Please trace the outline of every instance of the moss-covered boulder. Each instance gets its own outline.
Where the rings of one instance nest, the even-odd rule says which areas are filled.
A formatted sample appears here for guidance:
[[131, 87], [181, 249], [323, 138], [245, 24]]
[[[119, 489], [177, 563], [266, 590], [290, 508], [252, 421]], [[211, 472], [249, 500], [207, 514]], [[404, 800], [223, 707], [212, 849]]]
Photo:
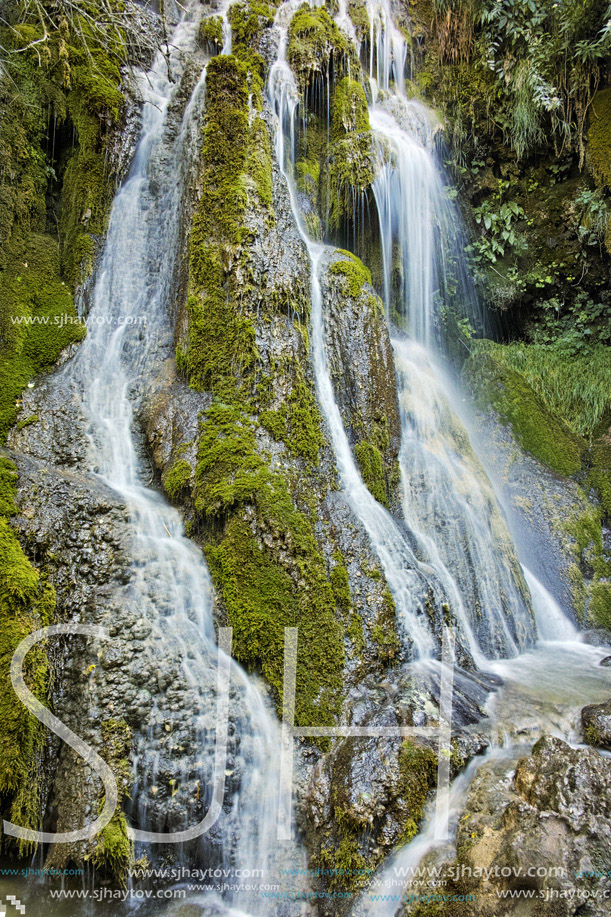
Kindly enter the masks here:
[[348, 252], [337, 250], [328, 259], [320, 277], [325, 305], [325, 325], [329, 363], [336, 396], [363, 478], [375, 498], [386, 506], [397, 505], [398, 461], [401, 432], [393, 356], [382, 303], [373, 289], [369, 272], [358, 258]]
[[340, 76], [347, 71], [349, 59], [354, 69], [358, 70], [359, 64], [355, 52], [346, 36], [339, 28], [324, 7], [311, 7], [305, 2], [293, 16], [289, 28], [288, 60], [302, 89], [306, 89], [317, 74], [326, 81]]

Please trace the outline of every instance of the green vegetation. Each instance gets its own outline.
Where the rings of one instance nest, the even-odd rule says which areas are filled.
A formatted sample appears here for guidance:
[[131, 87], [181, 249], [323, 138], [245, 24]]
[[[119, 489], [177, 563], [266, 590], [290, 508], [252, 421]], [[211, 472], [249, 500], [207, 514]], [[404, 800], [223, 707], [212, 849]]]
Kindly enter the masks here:
[[[259, 667], [282, 701], [284, 627], [299, 626], [296, 717], [301, 724], [328, 724], [339, 712], [342, 694], [343, 626], [336, 619], [336, 602], [309, 518], [295, 505], [290, 482], [280, 469], [273, 470], [259, 442], [260, 428], [284, 443], [290, 455], [315, 464], [323, 441], [318, 410], [311, 385], [295, 360], [291, 366], [291, 386], [280, 408], [269, 407], [272, 377], [258, 380], [254, 309], [261, 293], [251, 286], [251, 214], [273, 226], [270, 144], [267, 129], [260, 116], [263, 61], [256, 52], [261, 32], [272, 23], [271, 7], [242, 3], [230, 8], [234, 55], [213, 58], [207, 72], [207, 107], [203, 135], [201, 181], [204, 191], [191, 224], [188, 307], [190, 340], [182, 361], [192, 387], [213, 392], [214, 399], [200, 427], [193, 490], [195, 510], [202, 527], [206, 555], [228, 619], [234, 630], [235, 656], [246, 665]], [[270, 300], [265, 304], [270, 316], [276, 308], [288, 311], [288, 303]], [[180, 485], [186, 464], [181, 462], [170, 479]]]
[[368, 107], [364, 91], [361, 84], [355, 80], [345, 77], [336, 83], [333, 93], [332, 108], [331, 137], [332, 141], [342, 140], [347, 134], [365, 132], [370, 130]]
[[[52, 621], [55, 608], [55, 596], [52, 588], [27, 559], [8, 520], [18, 512], [14, 502], [16, 474], [13, 464], [4, 457], [0, 457], [0, 738], [0, 804], [10, 821], [23, 826], [38, 829], [42, 818], [39, 765], [45, 739], [45, 730], [16, 698], [10, 680], [10, 664], [15, 649], [28, 634]], [[27, 685], [41, 702], [45, 701], [49, 677], [49, 664], [44, 650], [39, 644], [27, 655], [24, 666]], [[25, 841], [15, 841], [20, 854], [30, 853], [34, 845]]]
[[361, 42], [370, 38], [370, 24], [369, 17], [365, 3], [360, 0], [348, 0], [347, 9], [355, 29], [357, 36]]
[[493, 345], [489, 342], [482, 342], [463, 367], [463, 377], [481, 406], [491, 405], [504, 423], [509, 423], [517, 440], [523, 448], [549, 467], [563, 475], [572, 475], [581, 469], [581, 451], [585, 444], [577, 436], [573, 435], [563, 420], [550, 412], [529, 384], [521, 375], [498, 359], [499, 345]]
[[19, 257], [13, 256], [0, 274], [0, 298], [3, 304], [3, 313], [0, 319], [0, 391], [0, 441], [4, 440], [11, 425], [15, 422], [21, 392], [31, 378], [54, 364], [63, 349], [70, 344], [82, 340], [85, 334], [85, 325], [78, 320], [69, 288], [60, 278], [58, 246], [56, 240], [47, 235], [31, 233]]
[[370, 630], [372, 640], [377, 644], [377, 656], [385, 664], [393, 663], [401, 647], [401, 643], [397, 631], [396, 608], [394, 600], [389, 590], [385, 589], [382, 598], [382, 606], [377, 616], [375, 623]]
[[125, 9], [113, 0], [105, 6], [106, 16], [101, 17], [95, 0], [68, 7], [53, 3], [14, 3], [0, 26], [0, 280], [3, 313], [0, 322], [0, 440], [15, 419], [15, 403], [22, 389], [32, 376], [52, 365], [66, 345], [83, 339], [84, 326], [77, 321], [70, 293], [92, 270], [96, 240], [103, 234], [114, 188], [112, 169], [107, 156], [109, 139], [122, 118], [123, 103], [121, 66], [127, 62], [127, 37], [120, 21]]
[[[253, 428], [236, 416], [237, 410], [213, 405], [200, 439], [200, 460], [196, 474], [197, 497], [196, 506], [211, 515], [230, 514], [221, 537], [206, 544], [206, 554], [234, 631], [235, 656], [243, 663], [260, 663], [266, 677], [282, 696], [284, 626], [299, 626], [296, 717], [301, 724], [322, 725], [339, 712], [343, 661], [342, 629], [335, 617], [335, 599], [309, 520], [295, 508], [285, 481], [280, 475], [270, 471], [267, 464], [254, 449]], [[243, 512], [235, 512], [246, 503], [256, 509], [256, 527]], [[283, 562], [279, 556], [288, 549], [291, 559]]]
[[102, 721], [103, 757], [112, 769], [116, 778], [119, 797], [117, 808], [110, 823], [103, 830], [98, 837], [93, 858], [94, 865], [102, 874], [119, 880], [125, 886], [127, 882], [127, 870], [134, 860], [133, 842], [129, 838], [127, 832], [127, 822], [120, 804], [127, 794], [131, 779], [131, 769], [128, 757], [131, 746], [131, 729], [124, 721], [112, 719]]
[[400, 778], [399, 796], [407, 804], [408, 812], [401, 838], [401, 843], [408, 843], [418, 833], [419, 825], [422, 819], [427, 798], [431, 790], [435, 787], [437, 779], [437, 757], [433, 750], [427, 746], [417, 744], [410, 740], [403, 742], [399, 758]]
[[220, 16], [207, 16], [201, 20], [199, 28], [199, 39], [209, 53], [213, 55], [219, 54], [223, 45], [223, 24]]
[[417, 76], [419, 87], [444, 106], [450, 120], [454, 140], [465, 150], [471, 145], [476, 146], [485, 134], [498, 138], [520, 158], [549, 145], [575, 151], [583, 162], [587, 112], [605, 67], [611, 45], [611, 29], [608, 23], [607, 4], [598, 0], [571, 0], [560, 5], [551, 0], [535, 3], [524, 0], [436, 0], [415, 8], [416, 19], [426, 36], [424, 65]]
[[357, 300], [362, 293], [365, 285], [371, 286], [372, 281], [370, 272], [366, 266], [354, 255], [350, 252], [338, 249], [337, 254], [344, 256], [341, 260], [336, 260], [329, 266], [329, 271], [332, 275], [344, 277], [346, 281], [346, 290], [349, 296]]
[[[209, 63], [207, 74], [207, 107], [202, 156], [204, 165], [202, 179], [203, 195], [193, 219], [190, 250], [190, 293], [187, 304], [189, 319], [189, 339], [186, 361], [190, 384], [197, 389], [211, 389], [219, 396], [234, 389], [235, 381], [247, 375], [255, 361], [254, 328], [251, 319], [236, 309], [237, 296], [228, 295], [226, 261], [228, 251], [245, 240], [247, 231], [242, 218], [249, 202], [254, 198], [265, 213], [265, 191], [248, 169], [252, 154], [253, 134], [249, 126], [248, 102], [252, 73], [247, 64], [232, 56], [218, 56]], [[271, 151], [267, 140], [267, 148], [261, 151], [271, 168]]]
[[183, 459], [179, 459], [168, 469], [163, 482], [165, 490], [170, 500], [175, 501], [186, 492], [190, 485], [193, 472], [190, 463]]
[[289, 31], [288, 60], [302, 88], [306, 89], [315, 73], [323, 74], [328, 78], [331, 72], [342, 75], [346, 70], [350, 58], [353, 73], [358, 73], [358, 60], [347, 39], [323, 7], [312, 8], [305, 2], [294, 15], [291, 21]]
[[354, 446], [354, 453], [364, 482], [375, 499], [388, 508], [388, 497], [386, 480], [382, 456], [381, 452], [374, 444], [364, 441]]
[[611, 191], [611, 87], [596, 93], [592, 101], [588, 139], [588, 147], [593, 171], [596, 179], [606, 190]]
[[548, 411], [558, 416], [575, 435], [586, 437], [592, 436], [611, 407], [611, 352], [600, 347], [591, 353], [577, 354], [568, 353], [559, 346], [531, 345], [522, 344], [500, 345], [489, 342], [474, 342], [477, 352], [488, 354], [502, 366], [518, 373], [537, 394]]

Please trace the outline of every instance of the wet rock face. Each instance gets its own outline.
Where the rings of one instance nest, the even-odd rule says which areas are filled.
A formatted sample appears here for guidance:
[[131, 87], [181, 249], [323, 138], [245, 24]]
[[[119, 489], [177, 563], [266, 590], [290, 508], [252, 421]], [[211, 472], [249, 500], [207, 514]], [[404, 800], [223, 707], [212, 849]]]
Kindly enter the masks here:
[[[321, 274], [321, 290], [323, 295], [327, 352], [335, 394], [345, 426], [358, 460], [365, 455], [364, 450], [377, 450], [382, 459], [384, 480], [380, 482], [382, 493], [373, 495], [396, 507], [398, 500], [396, 490], [398, 476], [396, 472], [401, 433], [396, 377], [391, 344], [382, 303], [371, 285], [369, 272], [355, 257], [339, 250], [330, 251]], [[372, 486], [365, 473], [366, 484]]]
[[[581, 715], [582, 724], [586, 741], [591, 745], [609, 750], [611, 750], [611, 702], [607, 703], [587, 706], [583, 708]], [[606, 665], [610, 665], [607, 661]]]
[[[458, 860], [443, 869], [447, 883], [443, 892], [474, 896], [472, 900], [445, 904], [425, 913], [450, 917], [507, 917], [519, 914], [528, 917], [572, 917], [577, 914], [598, 917], [608, 914], [609, 872], [611, 865], [611, 761], [590, 749], [574, 749], [559, 739], [547, 735], [533, 746], [532, 753], [519, 760], [514, 772], [508, 769], [506, 761], [493, 761], [483, 765], [473, 782], [457, 835]], [[413, 906], [402, 913], [421, 916], [424, 912]]]

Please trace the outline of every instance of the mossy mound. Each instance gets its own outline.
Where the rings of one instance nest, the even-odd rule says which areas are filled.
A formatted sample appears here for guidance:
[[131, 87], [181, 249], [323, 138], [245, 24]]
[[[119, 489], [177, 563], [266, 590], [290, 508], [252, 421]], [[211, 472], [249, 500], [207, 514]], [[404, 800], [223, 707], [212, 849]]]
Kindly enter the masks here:
[[314, 74], [321, 74], [327, 79], [342, 75], [347, 71], [348, 59], [353, 58], [351, 62], [358, 70], [358, 61], [346, 37], [323, 7], [312, 8], [304, 3], [294, 15], [289, 26], [288, 60], [303, 90], [308, 86]]
[[586, 442], [573, 434], [561, 418], [551, 413], [524, 377], [504, 364], [497, 356], [495, 346], [483, 342], [473, 353], [463, 368], [463, 378], [479, 404], [484, 408], [489, 405], [496, 411], [503, 422], [510, 424], [514, 434], [521, 447], [547, 466], [562, 475], [573, 475], [581, 469], [581, 454]]
[[333, 275], [340, 276], [344, 278], [346, 282], [346, 291], [348, 295], [354, 299], [358, 299], [361, 295], [365, 286], [371, 287], [372, 280], [370, 270], [355, 255], [345, 250], [338, 250], [338, 253], [344, 256], [341, 260], [337, 260], [332, 263], [329, 268], [329, 272]]
[[208, 16], [201, 20], [198, 32], [198, 38], [208, 53], [215, 55], [220, 53], [223, 45], [223, 24], [220, 16]]
[[308, 518], [296, 509], [283, 476], [270, 470], [267, 460], [256, 450], [255, 423], [239, 409], [215, 402], [208, 413], [199, 443], [195, 495], [196, 510], [208, 520], [217, 519], [222, 523], [204, 549], [234, 632], [235, 657], [245, 664], [260, 664], [267, 679], [282, 698], [284, 626], [299, 627], [296, 716], [302, 724], [327, 725], [339, 711], [341, 700], [341, 675], [344, 656], [341, 627], [336, 620], [336, 600]]
[[123, 720], [107, 719], [102, 722], [101, 732], [103, 745], [102, 755], [113, 771], [117, 783], [118, 797], [118, 804], [112, 819], [97, 838], [93, 859], [96, 869], [101, 875], [120, 881], [122, 885], [126, 886], [128, 868], [134, 863], [134, 846], [128, 835], [127, 820], [121, 808], [121, 802], [126, 797], [131, 781], [131, 766], [129, 760], [131, 748], [131, 729]]
[[361, 133], [370, 130], [368, 106], [363, 87], [355, 80], [346, 77], [338, 81], [334, 89], [332, 107], [332, 140], [340, 140], [348, 133]]

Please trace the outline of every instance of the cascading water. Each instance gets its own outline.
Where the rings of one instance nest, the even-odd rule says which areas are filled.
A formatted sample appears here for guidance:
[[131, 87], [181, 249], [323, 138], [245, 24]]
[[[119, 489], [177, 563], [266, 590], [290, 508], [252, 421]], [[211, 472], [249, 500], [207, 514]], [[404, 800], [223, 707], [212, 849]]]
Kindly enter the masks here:
[[[510, 541], [491, 489], [478, 489], [476, 469], [485, 478], [473, 455], [470, 468], [460, 455], [461, 442], [443, 443], [443, 454], [438, 447], [451, 413], [428, 367], [417, 369], [421, 393], [427, 392], [428, 402], [418, 414], [423, 429], [417, 429], [406, 380], [415, 381], [406, 343], [394, 342], [402, 405], [403, 443], [401, 452], [405, 518], [409, 535], [370, 494], [356, 467], [334, 393], [325, 353], [323, 306], [318, 274], [325, 255], [325, 247], [312, 241], [303, 225], [291, 180], [295, 154], [295, 122], [299, 109], [299, 93], [286, 58], [285, 8], [276, 19], [280, 34], [278, 55], [270, 73], [269, 96], [277, 116], [276, 149], [280, 165], [290, 187], [293, 209], [312, 263], [312, 348], [319, 399], [325, 413], [344, 490], [352, 508], [365, 527], [386, 574], [406, 640], [413, 642], [414, 656], [427, 659], [433, 652], [436, 644], [423, 612], [428, 594], [439, 607], [448, 602], [457, 620], [463, 646], [479, 666], [486, 658], [512, 655], [534, 638], [534, 623], [527, 604], [525, 584], [498, 550], [499, 535]], [[388, 113], [374, 108], [371, 119], [382, 139], [380, 156], [392, 158], [382, 163], [374, 190], [380, 216], [386, 299], [390, 300], [391, 259], [395, 237], [399, 235], [404, 283], [400, 301], [409, 302], [413, 325], [428, 339], [432, 320], [432, 303], [438, 286], [436, 220], [443, 214], [449, 231], [451, 220], [439, 204], [443, 197], [443, 184], [433, 159], [417, 137], [409, 138]], [[400, 34], [391, 26], [387, 9], [371, 36], [379, 68], [389, 86], [394, 64], [406, 60], [398, 45]], [[469, 581], [470, 591], [447, 568], [435, 525], [448, 525], [448, 537], [440, 542], [452, 546]], [[421, 514], [413, 512], [411, 486], [423, 504]]]
[[[133, 429], [134, 405], [141, 398], [145, 375], [171, 353], [170, 306], [180, 243], [181, 207], [198, 138], [199, 116], [205, 95], [205, 66], [177, 127], [174, 121], [187, 61], [194, 55], [199, 3], [190, 3], [171, 40], [171, 76], [161, 53], [141, 84], [144, 99], [141, 136], [129, 174], [114, 200], [102, 262], [97, 275], [89, 318], [90, 331], [81, 349], [63, 372], [63, 381], [71, 387], [88, 421], [90, 467], [124, 499], [130, 519], [132, 577], [123, 599], [139, 610], [147, 670], [160, 673], [165, 687], [152, 699], [145, 726], [137, 736], [131, 820], [140, 831], [183, 831], [201, 819], [194, 811], [195, 787], [200, 788], [205, 807], [209, 806], [215, 754], [217, 651], [212, 615], [212, 592], [208, 573], [199, 550], [185, 537], [179, 514], [142, 483], [144, 471]], [[231, 722], [240, 742], [230, 744], [225, 807], [212, 834], [202, 836], [196, 861], [212, 866], [242, 864], [268, 872], [276, 829], [278, 780], [277, 753], [279, 739], [274, 719], [256, 688], [236, 663], [231, 664]], [[253, 914], [270, 913], [270, 906], [255, 892], [229, 893], [229, 900]], [[177, 795], [174, 817], [155, 808], [156, 791], [169, 777]], [[166, 730], [172, 735], [171, 745], [158, 752]]]
[[420, 568], [417, 560], [399, 527], [388, 512], [374, 500], [361, 478], [352, 455], [334, 393], [325, 355], [321, 289], [318, 277], [318, 271], [325, 247], [312, 241], [302, 223], [286, 161], [286, 140], [288, 132], [290, 154], [294, 155], [294, 121], [299, 99], [299, 95], [292, 72], [286, 61], [287, 27], [279, 25], [280, 37], [277, 59], [271, 70], [269, 82], [269, 98], [276, 115], [276, 151], [280, 167], [289, 187], [294, 215], [311, 260], [312, 349], [319, 400], [326, 417], [343, 486], [352, 508], [367, 530], [383, 567], [396, 604], [399, 617], [406, 639], [412, 641], [416, 655], [421, 658], [430, 656], [434, 648], [434, 641], [423, 620], [422, 610], [428, 584], [426, 573]]

